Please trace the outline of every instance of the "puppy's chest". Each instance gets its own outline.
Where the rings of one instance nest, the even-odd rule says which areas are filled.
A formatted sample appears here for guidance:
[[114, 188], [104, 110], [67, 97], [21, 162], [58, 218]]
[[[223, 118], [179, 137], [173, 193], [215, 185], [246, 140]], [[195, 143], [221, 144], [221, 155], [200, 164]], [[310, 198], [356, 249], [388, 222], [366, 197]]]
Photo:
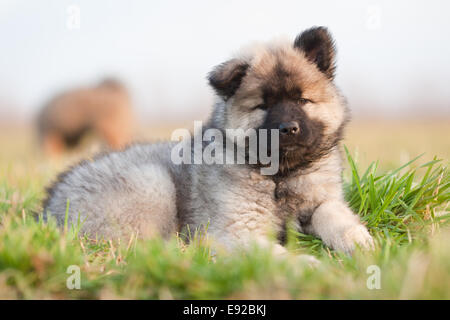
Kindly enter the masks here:
[[303, 225], [308, 224], [314, 211], [320, 204], [323, 201], [324, 197], [323, 187], [319, 183], [315, 182], [307, 176], [303, 177], [297, 177], [280, 181], [277, 184], [275, 190], [275, 196], [277, 203], [277, 214], [281, 216], [284, 219], [295, 219]]

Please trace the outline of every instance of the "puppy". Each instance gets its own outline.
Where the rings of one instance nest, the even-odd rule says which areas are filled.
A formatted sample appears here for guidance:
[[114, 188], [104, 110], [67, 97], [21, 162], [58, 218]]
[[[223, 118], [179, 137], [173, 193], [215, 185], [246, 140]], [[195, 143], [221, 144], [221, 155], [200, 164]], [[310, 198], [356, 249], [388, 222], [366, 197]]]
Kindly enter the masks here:
[[[368, 249], [372, 246], [372, 239], [368, 231], [344, 201], [341, 176], [342, 168], [339, 145], [349, 114], [345, 99], [334, 84], [335, 68], [335, 47], [330, 33], [323, 27], [315, 27], [301, 33], [293, 42], [262, 45], [235, 57], [216, 67], [209, 75], [209, 83], [218, 96], [205, 130], [195, 134], [202, 135], [208, 128], [221, 131], [226, 141], [228, 129], [275, 130], [278, 134], [278, 170], [273, 174], [262, 174], [262, 162], [239, 164], [176, 164], [173, 160], [175, 142], [134, 146], [122, 152], [111, 153], [82, 163], [59, 176], [57, 182], [51, 187], [44, 208], [45, 212], [54, 215], [62, 225], [69, 200], [68, 222], [76, 223], [79, 215], [84, 222], [82, 232], [107, 237], [121, 237], [136, 231], [143, 236], [159, 235], [167, 238], [177, 232], [208, 225], [208, 235], [226, 248], [244, 247], [251, 243], [270, 244], [268, 234], [275, 232], [283, 238], [287, 221], [292, 223], [299, 231], [317, 236], [329, 247], [350, 254], [357, 244]], [[203, 149], [212, 147], [224, 148], [219, 138], [202, 144]], [[277, 250], [284, 251], [280, 244], [275, 244]]]
[[124, 86], [114, 79], [104, 79], [97, 87], [78, 89], [64, 93], [52, 99], [41, 111], [37, 120], [38, 137], [45, 153], [51, 156], [58, 156], [68, 148], [77, 146], [86, 133], [93, 132], [106, 141], [111, 148], [120, 149], [130, 142], [132, 133], [132, 124], [133, 118], [130, 97]]

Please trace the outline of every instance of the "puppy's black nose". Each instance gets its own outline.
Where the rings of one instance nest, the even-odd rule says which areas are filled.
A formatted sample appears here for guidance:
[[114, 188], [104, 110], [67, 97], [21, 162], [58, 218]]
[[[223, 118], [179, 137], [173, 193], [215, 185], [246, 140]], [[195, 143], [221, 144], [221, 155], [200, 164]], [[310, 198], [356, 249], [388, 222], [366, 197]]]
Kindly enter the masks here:
[[291, 121], [289, 122], [285, 122], [280, 124], [279, 126], [280, 134], [283, 135], [296, 135], [300, 132], [300, 128], [298, 123], [295, 121]]

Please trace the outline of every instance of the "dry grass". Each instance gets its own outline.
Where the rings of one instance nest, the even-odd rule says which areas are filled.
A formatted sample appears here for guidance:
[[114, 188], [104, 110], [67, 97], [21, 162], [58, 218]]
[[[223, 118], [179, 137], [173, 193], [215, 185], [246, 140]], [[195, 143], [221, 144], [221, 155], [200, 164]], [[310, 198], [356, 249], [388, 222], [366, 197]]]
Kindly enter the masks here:
[[413, 121], [355, 121], [349, 125], [344, 142], [352, 152], [352, 154], [357, 154], [357, 160], [363, 168], [373, 161], [379, 160], [381, 169], [390, 169], [408, 161], [420, 154], [425, 153], [422, 160], [429, 161], [435, 156], [441, 159], [447, 160], [450, 159], [450, 119], [443, 120]]

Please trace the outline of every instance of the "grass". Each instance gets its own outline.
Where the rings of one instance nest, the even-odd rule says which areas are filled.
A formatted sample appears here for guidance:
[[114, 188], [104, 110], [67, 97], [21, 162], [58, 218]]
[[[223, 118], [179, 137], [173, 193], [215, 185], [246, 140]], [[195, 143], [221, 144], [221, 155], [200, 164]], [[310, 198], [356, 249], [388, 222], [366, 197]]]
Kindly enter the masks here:
[[[13, 165], [6, 155], [0, 157], [0, 298], [21, 299], [95, 299], [122, 298], [153, 299], [248, 299], [429, 299], [450, 299], [450, 233], [449, 226], [450, 174], [445, 161], [420, 157], [390, 170], [379, 170], [384, 165], [374, 162], [362, 168], [347, 151], [348, 169], [344, 177], [346, 198], [355, 212], [359, 214], [376, 240], [376, 250], [370, 253], [357, 250], [351, 258], [334, 252], [323, 245], [321, 241], [311, 236], [289, 231], [288, 249], [293, 253], [285, 258], [276, 258], [266, 251], [256, 247], [250, 251], [212, 258], [203, 237], [196, 235], [192, 244], [188, 246], [175, 237], [171, 241], [124, 239], [118, 242], [87, 238], [79, 234], [75, 228], [58, 228], [52, 219], [47, 223], [34, 219], [33, 212], [40, 210], [40, 202], [44, 194], [44, 187], [55, 173], [55, 167], [29, 156], [29, 151], [21, 149], [23, 153]], [[79, 266], [81, 271], [81, 289], [67, 289], [66, 282], [69, 276], [67, 270], [70, 265]], [[313, 254], [323, 263], [313, 270], [294, 257], [299, 253]], [[381, 288], [372, 290], [366, 285], [374, 265], [380, 268]]]

